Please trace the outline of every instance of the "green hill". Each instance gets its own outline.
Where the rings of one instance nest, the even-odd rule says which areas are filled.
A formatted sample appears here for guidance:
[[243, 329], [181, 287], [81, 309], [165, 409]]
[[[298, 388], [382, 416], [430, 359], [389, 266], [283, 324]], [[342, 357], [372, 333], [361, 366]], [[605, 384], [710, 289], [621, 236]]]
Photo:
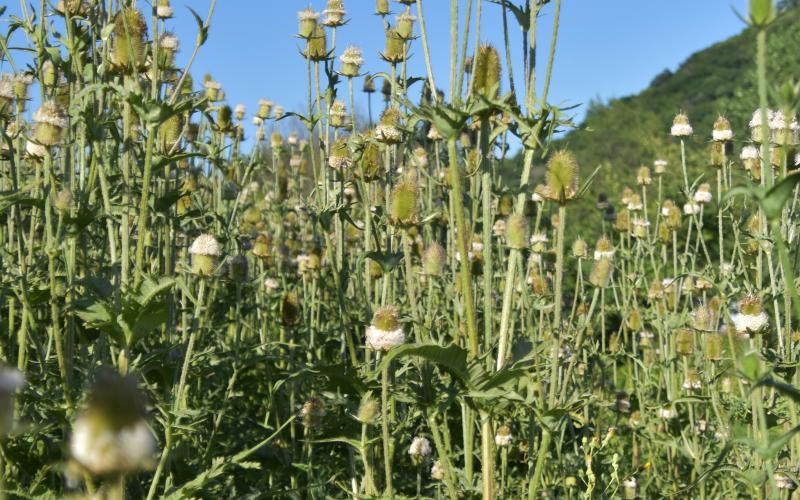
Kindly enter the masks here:
[[[724, 115], [730, 120], [735, 136], [735, 158], [749, 137], [748, 122], [758, 103], [755, 66], [756, 40], [755, 30], [747, 28], [737, 35], [692, 55], [675, 72], [665, 71], [655, 77], [649, 87], [638, 94], [611, 100], [605, 103], [590, 103], [584, 122], [556, 143], [555, 148], [567, 147], [575, 153], [585, 175], [602, 165], [588, 198], [579, 204], [580, 220], [589, 226], [600, 222], [600, 215], [591, 213], [597, 195], [603, 191], [618, 205], [619, 194], [624, 186], [635, 186], [636, 168], [642, 165], [652, 166], [654, 159], [666, 159], [670, 166], [663, 179], [665, 195], [676, 196], [682, 177], [680, 173], [680, 148], [677, 141], [669, 133], [673, 118], [681, 110], [689, 115], [694, 132], [687, 145], [690, 176], [714, 182], [715, 172], [708, 167], [712, 124], [719, 115]], [[768, 37], [768, 78], [770, 86], [777, 86], [793, 78], [800, 79], [800, 9], [786, 7], [770, 29]]]

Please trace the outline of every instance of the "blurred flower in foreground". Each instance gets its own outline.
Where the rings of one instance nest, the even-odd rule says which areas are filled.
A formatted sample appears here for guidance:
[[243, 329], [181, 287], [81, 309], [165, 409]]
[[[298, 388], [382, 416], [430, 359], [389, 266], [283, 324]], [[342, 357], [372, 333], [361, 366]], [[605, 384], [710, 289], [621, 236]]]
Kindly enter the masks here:
[[15, 392], [24, 386], [24, 378], [21, 372], [13, 368], [0, 365], [0, 438], [6, 435], [12, 429], [13, 423], [13, 405]]
[[94, 475], [122, 474], [147, 468], [151, 463], [156, 450], [154, 437], [145, 420], [145, 402], [133, 379], [121, 376], [109, 369], [103, 369], [98, 375], [92, 389], [87, 407], [74, 422], [70, 444], [71, 455], [77, 462]]

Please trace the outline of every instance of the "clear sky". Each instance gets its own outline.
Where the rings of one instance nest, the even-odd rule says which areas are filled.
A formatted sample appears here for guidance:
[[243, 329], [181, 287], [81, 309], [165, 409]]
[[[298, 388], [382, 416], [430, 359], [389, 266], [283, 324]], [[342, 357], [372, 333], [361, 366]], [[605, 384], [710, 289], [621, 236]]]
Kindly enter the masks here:
[[[747, 0], [564, 0], [550, 102], [583, 105], [595, 98], [606, 99], [634, 93], [646, 87], [653, 77], [665, 69], [674, 69], [692, 53], [739, 32], [744, 27], [733, 11], [746, 12]], [[268, 98], [290, 110], [304, 110], [306, 84], [305, 61], [300, 54], [304, 42], [294, 36], [297, 30], [297, 11], [309, 6], [317, 10], [325, 9], [325, 0], [219, 0], [211, 24], [210, 36], [191, 70], [198, 82], [207, 71], [223, 84], [230, 104], [243, 103], [253, 111], [259, 98]], [[383, 47], [384, 37], [381, 19], [373, 15], [374, 0], [344, 0], [350, 23], [338, 30], [337, 56], [348, 43], [362, 47], [367, 61], [363, 69], [369, 72], [386, 71], [388, 66], [377, 57]], [[450, 1], [445, 0], [423, 0], [430, 40], [433, 64], [438, 86], [446, 89], [448, 77]], [[183, 64], [190, 55], [196, 32], [195, 22], [185, 5], [191, 6], [204, 18], [211, 0], [172, 1], [177, 17], [168, 22], [168, 28], [176, 32], [183, 43], [178, 62]], [[481, 41], [502, 45], [501, 7], [484, 0]], [[545, 59], [549, 44], [553, 15], [552, 1], [543, 11], [540, 21], [540, 61]], [[517, 81], [521, 76], [521, 33], [512, 17], [510, 24]], [[423, 76], [425, 72], [421, 41], [412, 44], [411, 74]], [[366, 113], [364, 95], [357, 91], [358, 111]], [[10, 2], [6, 16], [18, 14], [20, 8], [16, 2]], [[462, 17], [468, 1], [459, 0]], [[393, 9], [399, 12], [402, 5], [392, 1]], [[379, 107], [380, 96], [374, 96], [375, 110]], [[575, 110], [579, 119], [585, 106]]]

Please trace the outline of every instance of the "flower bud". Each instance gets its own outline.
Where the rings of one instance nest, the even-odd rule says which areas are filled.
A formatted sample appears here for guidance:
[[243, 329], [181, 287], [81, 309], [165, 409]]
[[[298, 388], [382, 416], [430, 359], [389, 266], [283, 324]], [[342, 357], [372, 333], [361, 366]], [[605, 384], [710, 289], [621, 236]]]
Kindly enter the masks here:
[[429, 276], [441, 276], [446, 260], [446, 254], [444, 248], [437, 243], [434, 243], [426, 249], [422, 257], [423, 271]]
[[723, 337], [719, 333], [713, 332], [704, 333], [705, 347], [705, 354], [707, 359], [713, 361], [718, 361], [722, 359], [723, 347]]
[[308, 37], [304, 56], [311, 60], [317, 62], [326, 60], [328, 56], [327, 39], [325, 29], [321, 26], [316, 26], [311, 36]]
[[508, 247], [512, 249], [522, 250], [528, 246], [528, 221], [522, 214], [513, 214], [506, 220], [506, 229], [505, 233]]
[[500, 56], [497, 50], [491, 45], [480, 45], [477, 51], [475, 62], [475, 69], [473, 77], [473, 91], [486, 97], [495, 98], [499, 97], [501, 78], [501, 67]]
[[391, 28], [386, 31], [386, 38], [385, 49], [381, 55], [384, 60], [390, 63], [395, 64], [402, 62], [406, 59], [406, 48], [405, 41], [395, 28]]
[[688, 356], [694, 353], [694, 334], [692, 330], [684, 328], [676, 330], [675, 347], [677, 353], [684, 356]]
[[554, 153], [548, 161], [546, 177], [547, 181], [544, 196], [549, 199], [554, 201], [563, 202], [573, 199], [577, 195], [578, 183], [578, 167], [576, 158], [573, 154], [565, 150], [561, 150]]
[[392, 192], [390, 208], [390, 221], [395, 225], [402, 227], [407, 227], [417, 223], [417, 215], [418, 187], [412, 180], [404, 180], [396, 185]]
[[370, 392], [367, 392], [362, 398], [358, 409], [357, 418], [361, 423], [369, 425], [375, 423], [380, 413], [380, 406], [378, 401], [372, 396]]
[[146, 22], [140, 11], [133, 7], [126, 7], [119, 11], [114, 19], [113, 40], [112, 44], [113, 48], [112, 61], [113, 65], [124, 70], [137, 70], [145, 66], [145, 59], [147, 27]]
[[610, 260], [607, 258], [602, 258], [595, 261], [590, 274], [589, 282], [594, 286], [598, 288], [604, 288], [608, 286], [608, 284], [612, 268]]
[[71, 191], [67, 186], [58, 192], [54, 201], [54, 205], [57, 210], [63, 214], [68, 214], [71, 209], [73, 201], [73, 195]]
[[299, 26], [299, 31], [298, 36], [307, 40], [313, 37], [317, 28], [318, 19], [320, 15], [316, 12], [309, 8], [308, 8], [298, 12]]
[[399, 38], [403, 40], [409, 40], [413, 38], [413, 32], [414, 22], [416, 21], [416, 17], [406, 12], [405, 12], [396, 17], [396, 32]]
[[344, 51], [340, 57], [341, 66], [340, 73], [348, 78], [352, 78], [358, 76], [360, 72], [360, 69], [364, 62], [362, 51], [358, 48], [354, 46], [349, 46]]

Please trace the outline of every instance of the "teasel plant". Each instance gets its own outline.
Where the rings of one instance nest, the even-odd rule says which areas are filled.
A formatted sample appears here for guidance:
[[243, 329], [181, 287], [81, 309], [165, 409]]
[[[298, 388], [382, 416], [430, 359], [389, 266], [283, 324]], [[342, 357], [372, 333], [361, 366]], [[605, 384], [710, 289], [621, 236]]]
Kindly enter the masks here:
[[[297, 41], [306, 68], [304, 109], [286, 110], [268, 99], [233, 107], [225, 94], [225, 74], [192, 78], [192, 68], [212, 28], [216, 1], [205, 15], [180, 11], [167, 0], [145, 3], [69, 1], [20, 6], [0, 44], [9, 74], [0, 75], [2, 287], [0, 361], [0, 498], [29, 496], [135, 498], [218, 496], [397, 498], [651, 497], [787, 497], [797, 482], [797, 373], [800, 309], [797, 293], [797, 84], [768, 80], [766, 41], [776, 15], [771, 2], [752, 0], [746, 19], [757, 32], [758, 109], [749, 125], [720, 118], [708, 132], [689, 122], [690, 108], [662, 131], [679, 139], [661, 158], [625, 179], [633, 188], [603, 198], [591, 234], [581, 219], [590, 189], [611, 174], [552, 144], [557, 133], [573, 127], [569, 111], [550, 104], [562, 1], [450, 0], [449, 67], [434, 68], [431, 47], [442, 42], [425, 13], [443, 5], [425, 0], [376, 1], [372, 26], [356, 27], [348, 12], [364, 6], [331, 0], [298, 12]], [[381, 29], [386, 41], [379, 57], [341, 43], [341, 30]], [[386, 107], [375, 121], [358, 116], [357, 87], [370, 94], [383, 82]], [[185, 55], [172, 31], [175, 16], [195, 17], [198, 35]], [[502, 40], [486, 40], [486, 11], [497, 8], [503, 20]], [[522, 60], [511, 50], [515, 25], [522, 31]], [[702, 149], [708, 164], [693, 165], [693, 148]], [[424, 74], [413, 74], [411, 57], [423, 59]]]

